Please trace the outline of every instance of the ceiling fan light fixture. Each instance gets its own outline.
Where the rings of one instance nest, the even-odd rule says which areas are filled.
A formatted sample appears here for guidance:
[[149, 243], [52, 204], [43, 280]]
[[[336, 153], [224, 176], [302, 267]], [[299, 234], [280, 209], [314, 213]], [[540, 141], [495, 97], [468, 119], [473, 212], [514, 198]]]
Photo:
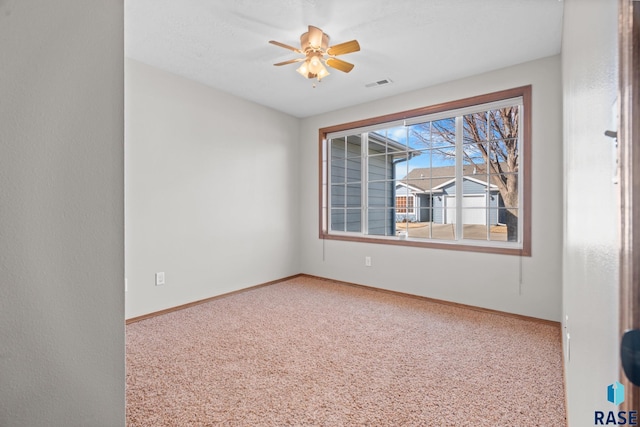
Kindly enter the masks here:
[[321, 68], [318, 72], [317, 75], [318, 82], [319, 81], [330, 74], [324, 65], [320, 64]]
[[318, 81], [330, 74], [325, 66], [347, 73], [353, 69], [354, 65], [335, 57], [337, 56], [359, 51], [360, 47], [357, 40], [353, 40], [335, 45], [329, 46], [330, 37], [319, 28], [312, 26], [308, 26], [309, 30], [301, 35], [300, 40], [300, 49], [272, 40], [268, 42], [272, 44], [304, 55], [306, 57], [280, 62], [273, 65], [280, 66], [298, 62], [303, 62], [296, 70], [299, 74], [308, 79], [317, 77]]
[[321, 55], [317, 54], [316, 54], [309, 56], [307, 60], [309, 72], [313, 74], [318, 74], [323, 70], [328, 74], [321, 60]]
[[296, 69], [296, 71], [304, 77], [306, 78], [310, 78], [309, 61], [307, 60], [303, 62], [301, 66]]
[[315, 78], [319, 81], [330, 74], [318, 56], [307, 59], [296, 70], [299, 74], [308, 79]]

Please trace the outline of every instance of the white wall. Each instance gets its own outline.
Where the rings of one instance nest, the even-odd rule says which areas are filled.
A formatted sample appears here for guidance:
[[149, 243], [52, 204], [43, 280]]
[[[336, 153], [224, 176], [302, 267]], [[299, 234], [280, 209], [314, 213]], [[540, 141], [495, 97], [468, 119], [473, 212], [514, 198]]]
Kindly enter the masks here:
[[0, 2], [0, 426], [125, 426], [124, 308], [123, 119], [123, 1], [88, 2], [84, 0], [34, 1], [9, 1]]
[[[125, 83], [126, 219], [126, 275], [128, 279], [126, 317], [130, 318], [289, 276], [299, 272], [298, 241], [298, 147], [299, 121], [295, 118], [127, 58]], [[155, 272], [166, 272], [165, 286], [154, 286]]]
[[568, 413], [571, 426], [594, 425], [594, 410], [609, 411], [617, 408], [606, 401], [606, 387], [618, 379], [618, 243], [618, 187], [612, 183], [613, 167], [612, 140], [604, 136], [604, 130], [615, 130], [612, 111], [617, 92], [617, 0], [565, 0], [564, 25], [562, 56], [564, 107], [565, 173], [564, 279], [563, 312], [570, 317], [565, 325], [570, 336], [570, 359], [565, 360]]
[[[555, 56], [504, 69], [305, 119], [301, 129], [301, 270], [305, 273], [445, 300], [557, 321], [561, 316], [562, 197], [562, 142], [560, 56]], [[324, 127], [511, 88], [533, 84], [532, 199], [532, 257], [524, 257], [359, 243], [328, 240], [324, 242], [318, 238], [318, 129]], [[372, 267], [364, 267], [364, 256], [372, 256]]]

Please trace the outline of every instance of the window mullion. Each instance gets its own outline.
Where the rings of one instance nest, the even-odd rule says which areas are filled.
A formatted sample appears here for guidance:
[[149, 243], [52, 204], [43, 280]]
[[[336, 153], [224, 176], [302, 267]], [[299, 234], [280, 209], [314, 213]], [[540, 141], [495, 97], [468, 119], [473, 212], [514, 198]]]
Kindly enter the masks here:
[[325, 148], [326, 158], [326, 169], [324, 173], [324, 177], [326, 184], [326, 206], [323, 210], [326, 216], [326, 232], [328, 233], [331, 229], [332, 224], [331, 217], [331, 209], [332, 205], [331, 200], [332, 195], [331, 180], [331, 166], [332, 146], [331, 139], [327, 138], [323, 140], [323, 144], [326, 144]]
[[[491, 241], [491, 196], [492, 198], [491, 187], [492, 183], [491, 180], [490, 165], [493, 154], [492, 151], [493, 149], [490, 140], [492, 139], [491, 134], [491, 127], [488, 110], [485, 114], [486, 122], [486, 127], [485, 131], [487, 148], [487, 157], [485, 171], [485, 180], [487, 184], [485, 191], [485, 212], [486, 234], [486, 240]], [[498, 202], [499, 197], [496, 197], [496, 208], [500, 207]], [[500, 210], [496, 209], [496, 220]]]
[[365, 132], [361, 134], [361, 189], [362, 198], [361, 196], [361, 222], [362, 226], [361, 228], [363, 235], [369, 235], [368, 224], [368, 183], [368, 133]]
[[[524, 217], [526, 210], [524, 204], [524, 180], [523, 178], [524, 174], [529, 172], [524, 170], [526, 163], [526, 159], [524, 158], [525, 152], [523, 138], [523, 133], [522, 131], [523, 127], [521, 122], [519, 122], [518, 129], [517, 142], [519, 162], [518, 183], [518, 212], [519, 218], [517, 226], [518, 240], [517, 238], [518, 243], [523, 241], [525, 217]], [[518, 116], [521, 121], [525, 113], [524, 109], [525, 109], [524, 105], [518, 105]], [[531, 221], [528, 217], [526, 220]]]
[[455, 171], [456, 193], [455, 192], [456, 207], [455, 240], [460, 240], [463, 236], [462, 232], [463, 228], [462, 220], [463, 182], [463, 129], [464, 131], [463, 122], [463, 116], [457, 116], [455, 122], [456, 126], [455, 141], [456, 144], [455, 149]]

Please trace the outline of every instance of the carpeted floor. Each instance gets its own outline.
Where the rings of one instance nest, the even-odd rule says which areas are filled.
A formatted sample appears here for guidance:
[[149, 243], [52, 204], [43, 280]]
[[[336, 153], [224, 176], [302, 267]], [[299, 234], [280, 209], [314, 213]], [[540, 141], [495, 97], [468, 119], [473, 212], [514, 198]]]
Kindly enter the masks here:
[[308, 277], [299, 278], [225, 297], [197, 306], [127, 325], [127, 426], [139, 426], [437, 426], [566, 426], [565, 416], [560, 333], [556, 326], [425, 301]]

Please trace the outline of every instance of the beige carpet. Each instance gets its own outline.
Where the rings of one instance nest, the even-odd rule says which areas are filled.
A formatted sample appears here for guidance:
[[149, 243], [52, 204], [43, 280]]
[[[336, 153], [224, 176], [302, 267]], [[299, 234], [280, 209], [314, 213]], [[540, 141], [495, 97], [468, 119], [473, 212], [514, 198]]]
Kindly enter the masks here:
[[299, 278], [225, 297], [198, 306], [127, 325], [127, 426], [139, 426], [459, 426], [566, 426], [562, 372], [560, 332], [556, 326], [419, 300], [308, 277]]

